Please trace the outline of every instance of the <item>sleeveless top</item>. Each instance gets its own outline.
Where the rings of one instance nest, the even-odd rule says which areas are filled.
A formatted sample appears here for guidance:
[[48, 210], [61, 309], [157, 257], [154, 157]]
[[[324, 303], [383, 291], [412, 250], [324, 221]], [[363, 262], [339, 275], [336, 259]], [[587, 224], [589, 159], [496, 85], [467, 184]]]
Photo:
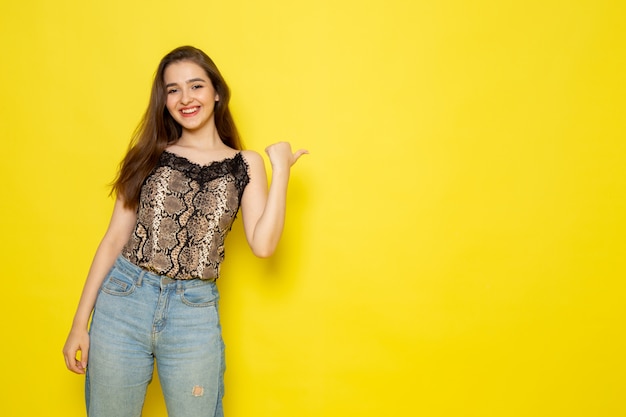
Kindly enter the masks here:
[[233, 157], [203, 165], [199, 165], [168, 151], [164, 151], [154, 169], [142, 185], [135, 229], [122, 251], [122, 255], [132, 263], [148, 271], [175, 279], [200, 279], [213, 280], [219, 277], [220, 265], [224, 257], [224, 242], [239, 209], [243, 192], [249, 180], [247, 163], [240, 152]]

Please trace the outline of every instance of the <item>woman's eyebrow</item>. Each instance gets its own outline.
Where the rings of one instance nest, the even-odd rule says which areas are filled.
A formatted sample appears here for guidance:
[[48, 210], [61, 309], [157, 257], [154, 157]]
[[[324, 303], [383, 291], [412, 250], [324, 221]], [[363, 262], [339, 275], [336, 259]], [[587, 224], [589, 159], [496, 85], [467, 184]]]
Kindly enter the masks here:
[[195, 78], [185, 81], [188, 83], [198, 82], [198, 81], [202, 82], [206, 82], [206, 80], [202, 78]]
[[[194, 78], [186, 81], [186, 83], [191, 83], [200, 81], [201, 82], [206, 82], [206, 80], [202, 78]], [[171, 87], [176, 86], [179, 84], [175, 82], [174, 83], [170, 83], [165, 86], [167, 88]]]

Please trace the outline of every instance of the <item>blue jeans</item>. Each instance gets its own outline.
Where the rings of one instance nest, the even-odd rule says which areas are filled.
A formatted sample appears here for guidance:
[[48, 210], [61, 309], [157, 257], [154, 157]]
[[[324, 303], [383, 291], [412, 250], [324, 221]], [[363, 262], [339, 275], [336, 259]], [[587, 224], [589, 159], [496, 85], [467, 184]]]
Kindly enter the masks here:
[[92, 417], [141, 417], [147, 387], [152, 379], [155, 360], [169, 417], [223, 417], [222, 407], [224, 363], [224, 349], [218, 312], [219, 294], [215, 282], [199, 280], [175, 280], [150, 273], [136, 266], [120, 256], [103, 282], [96, 303], [90, 329], [90, 344], [86, 384], [86, 399], [88, 415]]

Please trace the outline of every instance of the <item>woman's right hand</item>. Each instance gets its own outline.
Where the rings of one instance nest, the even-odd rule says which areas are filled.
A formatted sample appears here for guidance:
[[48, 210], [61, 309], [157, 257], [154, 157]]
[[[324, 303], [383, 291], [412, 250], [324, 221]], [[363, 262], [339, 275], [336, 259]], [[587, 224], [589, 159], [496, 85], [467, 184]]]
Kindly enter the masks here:
[[[86, 329], [78, 330], [72, 329], [66, 341], [63, 351], [66, 365], [69, 370], [78, 374], [83, 374], [85, 373], [88, 361], [89, 345], [89, 335]], [[80, 361], [78, 358], [78, 354], [80, 351]]]
[[80, 374], [85, 374], [88, 361], [90, 341], [88, 330], [88, 323], [94, 307], [100, 287], [102, 283], [131, 234], [136, 222], [136, 210], [125, 207], [123, 202], [119, 197], [116, 201], [109, 227], [98, 248], [85, 283], [76, 313], [73, 320], [71, 330], [67, 338], [63, 351], [66, 366], [70, 371]]

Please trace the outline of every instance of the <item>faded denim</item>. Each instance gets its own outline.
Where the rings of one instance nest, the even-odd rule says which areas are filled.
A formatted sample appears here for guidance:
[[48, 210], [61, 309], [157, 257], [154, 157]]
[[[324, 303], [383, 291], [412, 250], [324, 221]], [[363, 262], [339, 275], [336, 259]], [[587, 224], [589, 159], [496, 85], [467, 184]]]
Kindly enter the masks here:
[[147, 387], [152, 379], [155, 361], [169, 417], [222, 417], [223, 377], [225, 368], [223, 343], [218, 311], [219, 294], [215, 282], [199, 280], [175, 280], [150, 273], [136, 266], [120, 256], [102, 284], [97, 300], [90, 329], [90, 344], [86, 382], [86, 403], [89, 417], [141, 417]]

